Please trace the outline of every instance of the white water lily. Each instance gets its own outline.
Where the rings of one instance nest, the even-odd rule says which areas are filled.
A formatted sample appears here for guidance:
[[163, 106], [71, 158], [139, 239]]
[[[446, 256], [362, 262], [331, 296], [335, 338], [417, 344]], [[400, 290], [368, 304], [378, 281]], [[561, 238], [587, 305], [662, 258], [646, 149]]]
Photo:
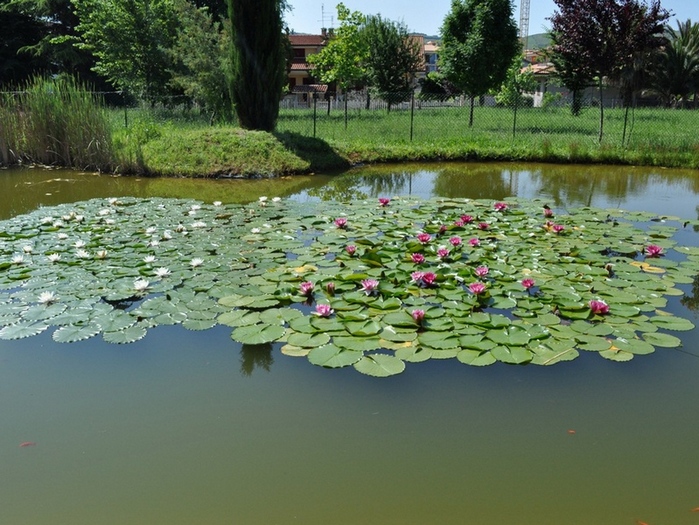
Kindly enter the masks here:
[[89, 252], [83, 249], [78, 249], [75, 254], [76, 257], [81, 259], [85, 259], [90, 258], [90, 256]]
[[263, 196], [259, 197], [259, 202], [263, 203], [267, 201], [268, 199], [268, 197], [266, 196]]
[[274, 197], [272, 200], [272, 202], [280, 202], [281, 200], [281, 198], [279, 197]]
[[98, 215], [103, 216], [104, 216], [108, 215], [112, 213], [110, 209], [101, 209], [98, 213]]
[[47, 257], [48, 261], [54, 263], [60, 261], [61, 257], [61, 255], [57, 253], [50, 253], [52, 254], [48, 254]]
[[64, 226], [64, 224], [62, 221], [58, 220], [54, 222], [52, 226], [56, 228], [60, 228]]
[[59, 233], [58, 232], [57, 237], [60, 240], [64, 240], [68, 238], [68, 235], [64, 233]]
[[115, 220], [113, 219], [106, 219], [104, 224], [111, 225], [115, 224]]
[[145, 231], [146, 235], [151, 235], [157, 232], [157, 228], [155, 227], [148, 227]]
[[101, 250], [97, 252], [95, 256], [98, 259], [104, 259], [106, 258], [108, 254], [107, 250]]
[[194, 211], [201, 209], [201, 206], [197, 204], [192, 204], [194, 205], [191, 205], [190, 209]]
[[260, 228], [252, 228], [251, 231], [252, 234], [257, 234], [261, 232]]
[[87, 245], [86, 244], [85, 242], [79, 239], [80, 240], [75, 241], [74, 246], [76, 248], [82, 248]]
[[113, 205], [117, 204], [118, 200], [117, 198], [110, 198], [106, 201], [111, 205]]
[[150, 285], [149, 281], [144, 279], [136, 279], [133, 285], [136, 292], [141, 293], [148, 289]]
[[153, 239], [147, 244], [151, 247], [156, 247], [160, 245], [160, 241], [156, 239]]
[[143, 258], [143, 262], [148, 264], [151, 263], [155, 262], [156, 258], [154, 255], [148, 255]]
[[194, 228], [202, 228], [206, 227], [206, 223], [202, 221], [199, 221], [192, 223], [191, 227]]
[[25, 245], [22, 249], [24, 253], [29, 254], [31, 254], [33, 251], [33, 247], [29, 245]]
[[175, 229], [175, 231], [179, 233], [187, 231], [184, 225], [180, 223], [180, 225], [179, 223]]
[[11, 261], [14, 264], [22, 264], [25, 262], [24, 257], [24, 256], [20, 254], [13, 256], [13, 257]]
[[162, 235], [162, 239], [164, 240], [168, 240], [172, 239], [172, 232], [169, 230], [165, 230]]
[[171, 275], [171, 271], [167, 268], [165, 267], [161, 267], [154, 270], [154, 274], [159, 278], [164, 278], [170, 275]]
[[200, 266], [203, 265], [204, 261], [203, 259], [199, 258], [193, 258], [189, 263], [192, 268], [195, 268]]
[[75, 221], [80, 222], [84, 221], [84, 215], [75, 215], [74, 218]]
[[196, 210], [190, 210], [188, 213], [189, 216], [193, 216], [197, 214]]
[[214, 201], [213, 204], [213, 206], [218, 207], [222, 205], [222, 202], [220, 201]]
[[38, 297], [38, 301], [40, 304], [49, 305], [57, 301], [59, 297], [52, 291], [45, 291], [40, 293]]
[[41, 219], [41, 223], [45, 225], [52, 224], [56, 218], [48, 216]]

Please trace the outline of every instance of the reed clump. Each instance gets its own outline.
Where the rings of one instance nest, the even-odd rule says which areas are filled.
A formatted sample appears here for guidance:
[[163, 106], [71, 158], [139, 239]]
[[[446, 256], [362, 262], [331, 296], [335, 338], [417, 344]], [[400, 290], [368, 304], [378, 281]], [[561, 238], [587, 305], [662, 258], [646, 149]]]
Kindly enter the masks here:
[[79, 169], [107, 171], [113, 165], [110, 127], [106, 112], [97, 96], [87, 88], [70, 77], [48, 78], [37, 77], [15, 92], [4, 94], [0, 102], [0, 161], [5, 165], [23, 163], [64, 166]]

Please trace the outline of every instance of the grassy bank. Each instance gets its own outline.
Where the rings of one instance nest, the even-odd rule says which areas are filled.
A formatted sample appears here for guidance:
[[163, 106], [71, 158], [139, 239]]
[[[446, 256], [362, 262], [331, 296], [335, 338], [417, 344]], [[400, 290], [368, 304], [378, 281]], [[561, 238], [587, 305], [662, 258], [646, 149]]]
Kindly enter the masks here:
[[282, 109], [275, 134], [243, 130], [233, 126], [213, 126], [194, 110], [133, 109], [103, 111], [82, 86], [66, 82], [38, 80], [19, 96], [5, 94], [0, 103], [0, 164], [35, 163], [65, 166], [80, 169], [158, 176], [211, 177], [273, 176], [342, 170], [354, 164], [423, 161], [502, 161], [639, 165], [699, 169], [699, 111], [642, 108], [628, 113], [623, 109], [605, 109], [605, 131], [602, 143], [598, 141], [599, 109], [587, 108], [580, 117], [572, 117], [568, 108], [521, 108], [516, 115], [508, 108], [476, 107], [474, 126], [468, 127], [468, 108], [459, 106], [398, 108], [391, 111], [352, 109], [346, 116], [342, 110]]
[[224, 126], [210, 126], [193, 118], [163, 117], [154, 119], [152, 114], [133, 112], [127, 127], [119, 113], [114, 118], [113, 134], [119, 172], [177, 176], [266, 176], [339, 170], [354, 164], [420, 161], [521, 161], [563, 163], [595, 163], [692, 168], [699, 168], [699, 138], [694, 132], [699, 124], [699, 112], [651, 109], [636, 110], [626, 122], [623, 109], [606, 110], [604, 142], [598, 143], [598, 110], [590, 108], [577, 118], [572, 117], [566, 108], [543, 110], [539, 108], [520, 110], [513, 136], [513, 111], [501, 108], [478, 108], [473, 128], [467, 127], [468, 117], [465, 108], [434, 108], [417, 111], [358, 111], [350, 112], [346, 125], [343, 112], [316, 113], [315, 120], [312, 110], [282, 110], [277, 133], [252, 132]]

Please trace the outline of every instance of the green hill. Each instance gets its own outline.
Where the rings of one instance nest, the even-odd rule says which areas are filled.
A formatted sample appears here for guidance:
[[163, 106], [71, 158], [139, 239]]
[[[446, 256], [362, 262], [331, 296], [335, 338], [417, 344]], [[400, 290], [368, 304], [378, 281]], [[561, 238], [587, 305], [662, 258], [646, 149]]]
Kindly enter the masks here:
[[550, 38], [549, 33], [538, 33], [540, 34], [528, 35], [527, 45], [528, 49], [532, 50], [544, 48], [550, 45]]

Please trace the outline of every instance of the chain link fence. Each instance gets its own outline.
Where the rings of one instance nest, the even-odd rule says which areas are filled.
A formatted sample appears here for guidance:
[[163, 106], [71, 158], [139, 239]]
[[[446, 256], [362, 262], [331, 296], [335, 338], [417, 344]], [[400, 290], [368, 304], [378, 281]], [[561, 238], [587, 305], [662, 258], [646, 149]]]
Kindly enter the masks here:
[[499, 105], [491, 95], [472, 100], [465, 96], [423, 98], [417, 93], [397, 93], [375, 98], [363, 92], [350, 94], [347, 98], [329, 93], [318, 97], [311, 93], [295, 94], [286, 97], [281, 103], [278, 130], [351, 144], [368, 141], [387, 144], [449, 144], [457, 141], [479, 143], [483, 141], [525, 145], [533, 140], [544, 147], [564, 144], [568, 147], [600, 146], [600, 114], [603, 109], [602, 144], [610, 146], [691, 149], [699, 149], [699, 111], [691, 109], [671, 109], [659, 107], [624, 107], [620, 99], [606, 99], [602, 109], [594, 97], [584, 101], [579, 115], [573, 115], [570, 103], [557, 97], [544, 98], [547, 104], [534, 108], [532, 98], [524, 96], [516, 107]]

